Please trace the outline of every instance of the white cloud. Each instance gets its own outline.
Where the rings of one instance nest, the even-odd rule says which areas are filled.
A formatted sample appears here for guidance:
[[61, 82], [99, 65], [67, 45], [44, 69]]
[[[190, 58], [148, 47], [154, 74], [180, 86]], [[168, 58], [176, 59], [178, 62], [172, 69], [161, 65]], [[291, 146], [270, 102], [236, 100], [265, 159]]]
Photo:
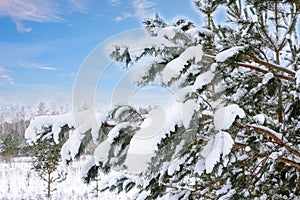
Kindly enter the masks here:
[[56, 7], [53, 1], [47, 0], [39, 1], [41, 0], [2, 0], [0, 6], [0, 16], [9, 16], [15, 20], [18, 21], [26, 20], [31, 21], [39, 22], [60, 21], [62, 20], [58, 11], [57, 6]]
[[116, 17], [114, 20], [115, 22], [119, 22], [123, 20], [124, 20], [124, 18], [120, 16]]
[[9, 84], [14, 85], [15, 84], [13, 78], [8, 75], [2, 74], [4, 75], [0, 75], [0, 79], [7, 81]]
[[70, 2], [72, 6], [72, 7], [75, 11], [84, 13], [87, 9], [87, 5], [84, 3], [87, 1], [77, 0], [70, 0]]
[[58, 69], [56, 68], [47, 66], [34, 63], [19, 63], [18, 65], [22, 67], [29, 68], [38, 69], [50, 71], [58, 71]]
[[9, 83], [10, 85], [14, 85], [15, 83], [13, 79], [13, 78], [3, 72], [7, 71], [4, 69], [6, 68], [0, 67], [0, 84], [4, 81]]
[[114, 6], [120, 4], [121, 3], [120, 0], [109, 0], [109, 3]]
[[51, 0], [1, 0], [0, 7], [0, 17], [9, 17], [15, 22], [17, 31], [22, 32], [31, 32], [32, 28], [24, 26], [23, 21], [30, 21], [43, 23], [48, 22], [60, 22], [64, 21], [62, 15], [66, 14], [65, 10], [72, 10], [78, 12], [83, 12], [87, 9], [85, 1], [77, 0], [69, 0], [67, 4], [63, 4], [61, 1]]
[[[135, 18], [142, 19], [149, 16], [149, 15], [153, 14], [152, 12], [155, 5], [157, 5], [153, 2], [149, 0], [135, 0], [131, 1], [127, 1], [131, 8], [130, 9], [131, 12], [126, 12], [121, 15], [114, 18], [114, 19], [115, 22], [119, 22], [129, 18]], [[123, 2], [122, 6], [120, 0], [111, 0], [109, 1], [112, 6], [124, 7], [125, 6]]]
[[135, 16], [141, 18], [145, 17], [151, 13], [151, 9], [155, 6], [155, 3], [148, 0], [134, 0], [133, 3], [133, 7], [135, 11]]
[[31, 28], [26, 28], [22, 23], [22, 21], [47, 22], [57, 22], [62, 21], [62, 18], [60, 17], [60, 13], [55, 3], [50, 0], [42, 0], [44, 1], [38, 0], [1, 0], [0, 9], [0, 16], [7, 16], [11, 17], [16, 24], [16, 27], [19, 32], [27, 32], [31, 31]]
[[119, 16], [114, 19], [115, 22], [119, 22], [125, 20], [125, 19], [133, 17], [133, 15], [129, 13], [125, 13], [121, 16]]
[[57, 68], [45, 66], [44, 66], [39, 65], [35, 67], [42, 70], [56, 71], [59, 70]]
[[30, 32], [32, 29], [33, 28], [25, 27], [23, 23], [19, 21], [16, 22], [16, 27], [17, 31], [21, 33], [26, 32]]

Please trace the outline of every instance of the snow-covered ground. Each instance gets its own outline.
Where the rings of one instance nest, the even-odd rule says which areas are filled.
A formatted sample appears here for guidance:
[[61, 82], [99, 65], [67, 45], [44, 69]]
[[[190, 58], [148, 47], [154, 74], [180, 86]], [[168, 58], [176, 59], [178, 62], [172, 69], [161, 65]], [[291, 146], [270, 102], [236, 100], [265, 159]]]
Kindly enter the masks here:
[[[37, 173], [31, 170], [31, 159], [28, 157], [22, 157], [18, 158], [13, 158], [10, 162], [6, 162], [1, 159], [0, 162], [0, 199], [3, 200], [36, 199], [48, 199], [46, 196], [46, 182], [42, 181], [39, 177]], [[60, 183], [55, 183], [52, 187], [58, 189], [52, 192], [51, 200], [78, 199], [82, 200], [91, 199], [95, 199], [108, 200], [110, 199], [119, 200], [128, 199], [123, 195], [118, 195], [107, 192], [102, 193], [98, 193], [98, 197], [96, 197], [96, 193], [93, 191], [95, 187], [95, 183], [88, 185], [84, 184], [81, 180], [80, 176], [81, 168], [86, 159], [81, 160], [83, 161], [77, 161], [72, 163], [72, 165], [65, 168], [68, 172], [66, 180]]]

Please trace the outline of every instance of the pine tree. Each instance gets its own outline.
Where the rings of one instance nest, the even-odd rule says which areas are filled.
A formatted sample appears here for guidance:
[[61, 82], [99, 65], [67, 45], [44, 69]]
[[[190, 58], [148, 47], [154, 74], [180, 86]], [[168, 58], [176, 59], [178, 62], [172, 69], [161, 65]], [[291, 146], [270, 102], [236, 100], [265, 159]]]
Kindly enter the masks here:
[[24, 141], [24, 137], [23, 137], [19, 134], [15, 132], [13, 132], [9, 134], [4, 134], [0, 135], [0, 151], [2, 156], [7, 160], [9, 160], [11, 157], [18, 156], [21, 149], [22, 143]]
[[61, 144], [56, 144], [52, 138], [47, 138], [43, 139], [40, 139], [36, 141], [36, 142], [31, 148], [33, 160], [32, 162], [33, 168], [33, 170], [37, 172], [40, 178], [47, 183], [47, 197], [50, 198], [51, 194], [51, 192], [55, 189], [53, 188], [52, 188], [54, 183], [58, 183], [64, 181], [66, 178], [66, 172], [62, 171], [58, 171], [58, 167], [61, 156], [60, 153], [63, 142], [59, 143]]
[[[97, 146], [94, 153], [95, 162], [91, 162], [86, 167], [84, 179], [88, 182], [98, 177], [100, 171], [106, 173], [108, 178], [100, 177], [100, 190], [136, 191], [133, 199], [251, 199], [259, 198], [276, 199], [294, 199], [300, 196], [300, 153], [299, 149], [300, 117], [300, 86], [299, 33], [296, 26], [299, 21], [300, 4], [295, 1], [272, 1], [268, 0], [259, 2], [250, 0], [240, 1], [205, 1], [195, 0], [195, 6], [206, 18], [205, 27], [200, 27], [185, 18], [168, 24], [157, 15], [152, 19], [148, 19], [144, 23], [149, 35], [146, 45], [140, 47], [144, 51], [136, 51], [129, 45], [116, 45], [111, 55], [114, 60], [125, 64], [128, 68], [139, 64], [143, 59], [147, 59], [147, 65], [143, 65], [142, 72], [136, 84], [140, 86], [148, 85], [155, 81], [166, 87], [171, 86], [179, 88], [178, 101], [164, 112], [159, 107], [155, 107], [146, 115], [142, 115], [133, 106], [123, 105], [116, 106], [108, 116], [102, 118], [100, 128], [90, 122], [89, 127], [75, 129], [65, 146], [73, 156], [79, 152], [69, 149], [70, 143], [83, 144], [89, 135]], [[217, 23], [213, 16], [219, 6], [226, 6], [228, 20], [225, 25]], [[147, 136], [151, 131], [155, 132], [154, 140], [141, 141], [137, 138]], [[154, 130], [162, 121], [153, 119], [163, 119], [165, 123], [160, 130]], [[84, 139], [79, 140], [74, 136], [75, 132]], [[151, 126], [147, 128], [148, 120], [152, 120]]]

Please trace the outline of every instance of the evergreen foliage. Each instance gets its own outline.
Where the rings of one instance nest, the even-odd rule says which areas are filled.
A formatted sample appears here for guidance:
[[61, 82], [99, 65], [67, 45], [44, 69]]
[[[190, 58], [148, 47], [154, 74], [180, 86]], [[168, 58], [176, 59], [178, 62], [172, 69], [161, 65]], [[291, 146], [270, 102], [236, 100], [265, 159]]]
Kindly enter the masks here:
[[14, 156], [18, 156], [18, 155], [20, 151], [24, 146], [21, 146], [25, 144], [25, 139], [19, 134], [15, 132], [13, 132], [9, 134], [2, 134], [0, 138], [0, 149], [1, 155], [7, 159]]
[[[137, 149], [143, 151], [143, 144], [137, 145], [138, 137], [149, 130], [145, 125], [148, 119], [154, 119], [161, 114], [159, 108], [153, 108], [148, 115], [142, 115], [132, 106], [118, 105], [101, 124], [101, 128], [97, 133], [101, 135], [94, 153], [95, 163], [87, 167], [86, 181], [94, 180], [98, 170], [107, 174], [108, 178], [100, 177], [100, 190], [135, 191], [131, 199], [261, 199], [296, 199], [300, 194], [300, 114], [300, 64], [299, 55], [300, 51], [299, 34], [296, 26], [299, 21], [300, 6], [296, 1], [239, 1], [207, 1], [195, 0], [195, 6], [206, 18], [206, 26], [200, 27], [186, 19], [180, 19], [172, 23], [167, 23], [157, 15], [152, 19], [147, 19], [144, 23], [149, 34], [149, 41], [142, 51], [134, 51], [130, 46], [116, 45], [111, 55], [114, 60], [123, 63], [129, 68], [145, 58], [150, 61], [137, 81], [137, 85], [144, 86], [156, 81], [165, 86], [177, 87], [181, 94], [177, 103], [165, 112], [165, 126], [155, 134], [156, 141], [144, 144], [147, 150], [154, 143], [153, 153], [140, 155]], [[213, 17], [219, 6], [226, 6], [228, 19], [226, 24], [218, 24]], [[96, 133], [93, 126], [86, 133]], [[140, 164], [146, 161], [150, 163], [145, 167]], [[156, 122], [152, 121], [153, 131]]]
[[32, 147], [31, 147], [33, 159], [32, 163], [33, 167], [33, 170], [37, 172], [40, 178], [47, 183], [47, 197], [51, 197], [51, 192], [55, 189], [53, 188], [52, 188], [54, 183], [59, 182], [57, 183], [64, 181], [66, 178], [66, 174], [64, 171], [60, 171], [58, 170], [58, 166], [60, 161], [61, 155], [60, 153], [63, 142], [56, 144], [52, 138], [47, 138], [38, 140]]

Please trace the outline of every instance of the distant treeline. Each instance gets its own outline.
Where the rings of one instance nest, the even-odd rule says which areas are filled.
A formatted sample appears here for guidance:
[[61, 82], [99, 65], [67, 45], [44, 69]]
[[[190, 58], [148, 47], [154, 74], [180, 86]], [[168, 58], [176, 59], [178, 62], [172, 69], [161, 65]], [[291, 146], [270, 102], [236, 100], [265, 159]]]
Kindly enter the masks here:
[[0, 104], [0, 153], [1, 157], [4, 157], [7, 161], [10, 157], [19, 156], [28, 156], [30, 153], [30, 145], [26, 141], [24, 135], [25, 131], [29, 124], [32, 117], [36, 116], [45, 115], [56, 115], [64, 113], [68, 111], [68, 105], [64, 106], [58, 106], [52, 103], [41, 102], [35, 107], [24, 106], [18, 105], [10, 105]]

